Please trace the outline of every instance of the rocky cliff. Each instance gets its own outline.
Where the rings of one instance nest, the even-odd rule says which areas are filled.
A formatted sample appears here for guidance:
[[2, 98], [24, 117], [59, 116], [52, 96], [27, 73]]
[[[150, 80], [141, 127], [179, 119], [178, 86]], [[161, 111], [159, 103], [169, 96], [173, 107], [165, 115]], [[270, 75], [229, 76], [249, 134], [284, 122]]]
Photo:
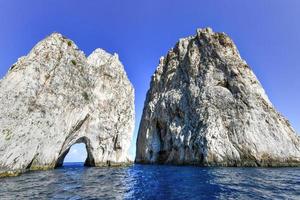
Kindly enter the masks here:
[[174, 48], [169, 51], [166, 57], [162, 58], [152, 78], [151, 84], [146, 99], [142, 118], [138, 134], [136, 162], [141, 163], [186, 164], [191, 164], [209, 166], [291, 166], [300, 165], [300, 140], [287, 120], [275, 110], [260, 83], [246, 62], [242, 60], [236, 47], [230, 38], [225, 33], [214, 33], [210, 28], [197, 30], [196, 36], [180, 39]]
[[112, 55], [100, 49], [96, 49], [91, 55], [86, 58], [83, 52], [78, 49], [74, 42], [57, 33], [54, 33], [36, 45], [27, 56], [21, 58], [12, 66], [7, 74], [0, 83], [0, 174], [13, 175], [27, 170], [40, 169], [50, 169], [62, 165], [64, 158], [73, 144], [85, 142], [88, 156], [85, 164], [91, 166], [120, 165], [128, 162], [127, 152], [130, 144], [134, 125], [134, 90], [117, 55]]

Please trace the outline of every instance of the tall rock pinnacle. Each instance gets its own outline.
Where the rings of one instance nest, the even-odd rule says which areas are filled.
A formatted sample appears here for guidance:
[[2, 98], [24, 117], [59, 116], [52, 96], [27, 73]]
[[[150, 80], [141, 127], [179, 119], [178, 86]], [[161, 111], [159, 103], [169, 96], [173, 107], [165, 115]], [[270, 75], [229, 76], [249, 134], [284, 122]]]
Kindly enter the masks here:
[[153, 76], [146, 100], [138, 135], [136, 162], [140, 163], [185, 164], [192, 164], [210, 166], [290, 166], [300, 165], [300, 140], [286, 119], [279, 114], [274, 108], [261, 85], [248, 65], [242, 60], [236, 47], [230, 38], [225, 33], [214, 33], [211, 28], [197, 30], [196, 36], [180, 39], [174, 48], [170, 50], [165, 58], [161, 58], [160, 62]]
[[0, 81], [0, 173], [4, 174], [8, 171], [17, 172], [33, 169], [49, 169], [62, 165], [64, 158], [73, 144], [82, 142], [86, 144], [88, 157], [85, 164], [93, 166], [112, 165], [120, 165], [128, 162], [127, 152], [130, 144], [134, 125], [134, 90], [117, 55], [112, 55], [100, 49], [95, 50], [87, 59], [83, 52], [70, 40], [57, 33], [54, 33], [36, 45], [27, 56], [20, 58], [10, 69], [8, 74]]

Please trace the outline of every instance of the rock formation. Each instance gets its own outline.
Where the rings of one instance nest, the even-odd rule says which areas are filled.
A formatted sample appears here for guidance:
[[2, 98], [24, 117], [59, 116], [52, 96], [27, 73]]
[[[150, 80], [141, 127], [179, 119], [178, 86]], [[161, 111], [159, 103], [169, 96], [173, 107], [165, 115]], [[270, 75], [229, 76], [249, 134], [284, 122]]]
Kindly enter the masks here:
[[142, 118], [138, 134], [136, 162], [141, 163], [184, 164], [191, 164], [207, 166], [291, 166], [300, 165], [300, 140], [287, 120], [275, 110], [258, 80], [246, 62], [242, 60], [236, 47], [230, 38], [225, 33], [214, 33], [210, 28], [197, 30], [196, 36], [180, 39], [174, 48], [170, 50], [165, 58], [161, 58], [152, 80], [146, 99]]
[[86, 58], [83, 52], [70, 40], [57, 33], [54, 33], [36, 45], [27, 56], [20, 58], [10, 69], [8, 74], [0, 81], [0, 174], [13, 175], [27, 170], [42, 169], [50, 169], [62, 165], [64, 158], [73, 144], [82, 142], [86, 145], [88, 157], [85, 164], [92, 166], [122, 165], [128, 162], [127, 152], [130, 144], [134, 125], [134, 90], [126, 75], [123, 67], [116, 54], [112, 55], [100, 49], [96, 49], [91, 55]]

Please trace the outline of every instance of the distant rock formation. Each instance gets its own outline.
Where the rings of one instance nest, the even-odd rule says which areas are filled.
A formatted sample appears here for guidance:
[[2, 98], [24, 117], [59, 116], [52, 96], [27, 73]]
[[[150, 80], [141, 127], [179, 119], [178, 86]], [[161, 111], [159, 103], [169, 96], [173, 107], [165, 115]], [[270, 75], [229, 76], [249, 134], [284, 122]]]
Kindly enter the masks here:
[[274, 108], [256, 77], [246, 62], [242, 60], [236, 47], [230, 38], [225, 33], [214, 33], [211, 28], [197, 30], [196, 36], [180, 39], [175, 48], [170, 50], [165, 58], [161, 58], [159, 65], [153, 76], [146, 100], [138, 135], [136, 158], [136, 163], [187, 164], [191, 164], [207, 166], [291, 166], [300, 165], [300, 140], [287, 120], [280, 115]]
[[11, 175], [28, 170], [41, 169], [51, 169], [62, 165], [64, 158], [73, 144], [82, 142], [86, 144], [88, 157], [85, 164], [92, 166], [105, 166], [125, 164], [129, 161], [127, 155], [131, 140], [134, 124], [134, 88], [128, 79], [123, 67], [116, 54], [112, 55], [100, 49], [96, 49], [91, 55], [86, 58], [83, 52], [70, 40], [57, 33], [54, 33], [36, 45], [27, 56], [20, 58], [10, 69], [8, 74], [0, 81], [0, 175]]

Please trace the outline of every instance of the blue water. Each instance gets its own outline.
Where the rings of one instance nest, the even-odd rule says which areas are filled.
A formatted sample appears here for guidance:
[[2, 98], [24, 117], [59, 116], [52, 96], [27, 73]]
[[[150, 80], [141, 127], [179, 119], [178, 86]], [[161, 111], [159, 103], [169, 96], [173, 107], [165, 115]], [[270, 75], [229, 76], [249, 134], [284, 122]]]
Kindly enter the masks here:
[[161, 200], [168, 199], [263, 199], [300, 199], [300, 168], [205, 168], [197, 167], [169, 166], [135, 165], [130, 167], [118, 168], [90, 168], [82, 167], [82, 163], [70, 163], [65, 166], [55, 170], [30, 172], [18, 177], [0, 179], [0, 199], [77, 199], [157, 199]]

